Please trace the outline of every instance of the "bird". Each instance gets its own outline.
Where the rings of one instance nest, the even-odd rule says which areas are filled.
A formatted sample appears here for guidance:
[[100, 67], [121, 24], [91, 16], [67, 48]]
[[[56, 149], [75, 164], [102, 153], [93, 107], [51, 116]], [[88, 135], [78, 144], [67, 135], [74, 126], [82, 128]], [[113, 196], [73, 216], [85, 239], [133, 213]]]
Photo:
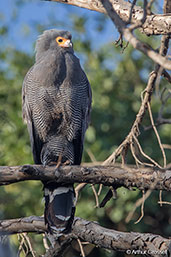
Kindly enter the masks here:
[[[23, 81], [22, 92], [22, 110], [24, 123], [26, 122], [29, 134], [34, 163], [43, 165], [54, 166], [54, 169], [59, 169], [59, 165], [80, 165], [82, 157], [84, 143], [85, 133], [90, 122], [90, 118], [92, 98], [92, 93], [89, 81], [85, 73], [80, 64], [79, 60], [74, 53], [71, 33], [67, 31], [54, 29], [50, 29], [43, 32], [37, 39], [35, 49], [35, 63], [28, 71]], [[71, 231], [75, 210], [75, 193], [73, 184], [58, 183], [55, 181], [42, 181], [45, 201], [44, 217], [49, 233], [52, 234], [56, 233], [60, 235], [68, 233]]]

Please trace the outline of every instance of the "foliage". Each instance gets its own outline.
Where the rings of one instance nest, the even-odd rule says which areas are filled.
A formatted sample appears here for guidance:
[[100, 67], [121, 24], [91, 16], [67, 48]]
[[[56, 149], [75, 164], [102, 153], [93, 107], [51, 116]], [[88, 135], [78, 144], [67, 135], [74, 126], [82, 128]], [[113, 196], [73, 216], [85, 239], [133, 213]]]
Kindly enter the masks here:
[[[121, 49], [116, 47], [113, 42], [107, 42], [97, 49], [92, 46], [91, 38], [85, 36], [89, 33], [86, 24], [88, 17], [81, 17], [78, 14], [70, 17], [72, 29], [77, 36], [73, 38], [76, 54], [80, 57], [91, 84], [93, 93], [92, 121], [86, 135], [85, 148], [83, 162], [91, 162], [90, 154], [98, 161], [104, 161], [122, 141], [128, 133], [135, 118], [141, 101], [140, 95], [146, 85], [148, 73], [153, 70], [153, 64], [143, 55], [133, 50], [129, 45], [122, 55]], [[34, 62], [34, 56], [19, 50], [12, 46], [7, 46], [0, 49], [0, 56], [1, 60], [0, 71], [0, 165], [20, 165], [33, 162], [31, 155], [29, 139], [26, 127], [22, 122], [21, 99], [21, 89], [23, 79], [27, 71]], [[154, 191], [145, 203], [145, 215], [142, 221], [136, 225], [134, 223], [140, 215], [140, 207], [137, 208], [131, 221], [127, 224], [125, 219], [130, 211], [132, 210], [137, 199], [141, 197], [141, 193], [138, 190], [132, 191], [122, 188], [118, 189], [118, 196], [116, 200], [111, 200], [104, 209], [94, 208], [95, 204], [95, 199], [91, 188], [89, 185], [80, 193], [76, 215], [91, 220], [95, 220], [107, 227], [125, 231], [152, 232], [169, 236], [170, 232], [169, 225], [169, 218], [168, 206], [159, 207], [158, 202], [158, 193]], [[31, 215], [42, 215], [44, 203], [42, 203], [42, 187], [40, 182], [25, 182], [0, 188], [0, 202], [1, 218], [12, 218]], [[150, 124], [148, 114], [144, 118], [140, 139], [145, 152], [159, 162], [162, 162], [162, 156], [154, 132], [151, 130], [144, 131], [144, 127]], [[171, 143], [169, 125], [164, 125], [158, 128], [163, 143], [167, 144]], [[102, 250], [96, 249], [88, 256], [101, 256], [105, 257], [118, 256], [123, 256], [122, 253], [112, 253]], [[156, 93], [153, 97], [152, 102], [153, 117], [157, 117], [157, 113], [159, 109], [160, 100]], [[105, 18], [97, 21], [97, 25], [95, 33], [99, 33], [103, 34], [106, 27]], [[10, 32], [7, 26], [1, 27], [0, 34], [4, 41], [10, 36]], [[34, 242], [35, 250], [39, 250], [40, 255], [43, 251], [41, 241], [34, 236]], [[149, 38], [148, 43], [152, 45], [156, 45], [156, 40]], [[100, 200], [102, 200], [108, 188], [103, 188]], [[165, 79], [162, 83], [162, 87], [169, 87]], [[131, 154], [128, 159], [128, 163], [134, 163]], [[13, 235], [13, 242], [17, 245], [17, 239]], [[163, 199], [169, 200], [166, 192]], [[166, 149], [166, 153], [169, 161], [169, 154]], [[167, 110], [166, 117], [169, 112], [169, 105]], [[36, 23], [35, 30], [39, 27]], [[41, 30], [46, 29], [41, 25]]]

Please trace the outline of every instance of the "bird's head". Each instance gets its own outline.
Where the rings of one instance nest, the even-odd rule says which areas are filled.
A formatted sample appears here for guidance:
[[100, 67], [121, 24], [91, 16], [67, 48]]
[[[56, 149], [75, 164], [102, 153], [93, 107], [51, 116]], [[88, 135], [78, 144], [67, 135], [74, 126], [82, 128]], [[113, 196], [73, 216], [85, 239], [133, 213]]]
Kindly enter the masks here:
[[50, 29], [52, 30], [47, 30], [43, 32], [43, 34], [39, 36], [38, 40], [36, 42], [36, 48], [35, 46], [36, 54], [36, 60], [40, 58], [49, 50], [58, 51], [68, 51], [73, 52], [72, 43], [71, 39], [72, 37], [70, 32], [66, 31], [61, 31], [54, 29]]

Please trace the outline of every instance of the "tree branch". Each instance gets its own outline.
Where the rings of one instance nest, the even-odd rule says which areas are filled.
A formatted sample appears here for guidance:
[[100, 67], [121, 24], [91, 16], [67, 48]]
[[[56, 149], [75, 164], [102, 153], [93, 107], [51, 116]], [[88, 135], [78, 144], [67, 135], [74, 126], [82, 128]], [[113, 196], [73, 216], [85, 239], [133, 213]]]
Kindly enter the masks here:
[[[132, 154], [134, 154], [133, 151], [134, 153], [133, 148], [131, 148], [134, 144], [138, 144], [135, 141], [140, 134], [139, 127], [142, 121], [147, 109], [148, 104], [151, 100], [151, 97], [154, 89], [156, 85], [156, 81], [157, 81], [161, 74], [160, 73], [161, 69], [160, 65], [156, 64], [155, 67], [154, 71], [150, 73], [150, 74], [147, 85], [144, 91], [142, 92], [145, 92], [144, 97], [142, 100], [142, 102], [139, 110], [135, 120], [130, 131], [128, 135], [125, 139], [115, 151], [105, 160], [103, 164], [109, 164], [113, 162], [114, 163], [117, 157], [122, 154], [123, 157], [124, 152], [126, 152], [129, 146], [131, 149]], [[160, 48], [159, 52], [160, 56], [165, 56], [167, 53], [169, 46], [169, 36], [167, 35], [163, 35], [165, 36], [162, 36]], [[146, 155], [145, 157], [150, 160], [150, 158], [153, 164], [155, 160], [153, 160]], [[134, 159], [136, 159], [136, 156], [134, 155]], [[157, 163], [155, 164], [159, 166]]]
[[124, 22], [117, 13], [113, 7], [110, 0], [101, 0], [102, 3], [107, 12], [108, 15], [111, 19], [117, 28], [118, 30], [131, 45], [136, 49], [137, 49], [146, 55], [150, 58], [155, 62], [162, 66], [163, 68], [171, 70], [171, 61], [167, 58], [162, 56], [155, 51], [148, 45], [140, 41], [135, 37], [130, 29], [131, 28], [127, 28], [125, 23]]
[[[153, 60], [155, 62], [162, 66], [162, 67], [166, 69], [171, 70], [171, 61], [167, 58], [162, 56], [155, 51], [148, 45], [142, 42], [135, 37], [132, 32], [133, 30], [134, 29], [138, 27], [142, 27], [146, 20], [144, 17], [143, 11], [142, 10], [140, 22], [139, 20], [138, 25], [132, 27], [132, 29], [127, 27], [127, 23], [120, 16], [121, 10], [123, 10], [123, 6], [125, 6], [125, 1], [119, 0], [121, 1], [117, 1], [119, 4], [120, 8], [116, 7], [116, 5], [114, 5], [115, 1], [109, 0], [92, 1], [92, 0], [88, 1], [74, 0], [73, 1], [67, 0], [59, 0], [61, 1], [55, 0], [51, 0], [54, 1], [75, 5], [91, 9], [95, 10], [97, 9], [93, 7], [103, 7], [106, 11], [106, 12], [113, 22], [117, 28], [120, 34], [122, 34], [127, 41], [136, 49], [137, 49]], [[164, 22], [166, 22], [167, 26], [169, 27], [168, 36], [171, 32], [171, 22], [170, 20], [169, 24], [165, 21], [166, 15], [164, 17]], [[132, 18], [134, 16], [133, 12], [132, 14]], [[142, 19], [144, 19], [144, 23], [143, 24]], [[130, 11], [131, 9], [131, 5], [129, 10]], [[128, 11], [129, 15], [130, 17], [130, 13]], [[134, 9], [135, 8], [133, 8], [132, 13]], [[171, 20], [171, 16], [169, 19]], [[148, 26], [149, 28], [149, 23]]]
[[135, 187], [142, 189], [151, 189], [171, 191], [171, 174], [170, 170], [166, 170], [157, 168], [147, 168], [147, 167], [135, 169], [136, 168], [126, 166], [122, 167], [116, 165], [112, 166], [94, 166], [90, 167], [76, 166], [61, 166], [57, 171], [54, 166], [48, 166], [44, 167], [41, 165], [25, 165], [23, 166], [17, 166], [13, 167], [3, 166], [0, 167], [0, 185], [7, 185], [9, 184], [27, 180], [55, 180], [60, 183], [81, 183], [83, 182], [93, 184], [102, 184], [108, 186], [115, 186], [119, 187], [123, 186], [128, 188]]
[[109, 164], [113, 162], [117, 159], [117, 157], [123, 153], [123, 151], [127, 150], [128, 146], [130, 146], [133, 142], [134, 144], [135, 138], [137, 138], [138, 137], [140, 133], [139, 131], [139, 127], [141, 123], [147, 109], [147, 103], [150, 102], [151, 97], [157, 76], [157, 72], [152, 72], [149, 77], [147, 85], [144, 91], [145, 92], [144, 97], [141, 104], [140, 108], [136, 116], [136, 118], [129, 133], [122, 143], [120, 145], [104, 162], [105, 165]]
[[[76, 217], [74, 220], [71, 236], [71, 238], [73, 234], [74, 238], [80, 238], [80, 239], [96, 245], [98, 247], [114, 250], [127, 252], [129, 254], [141, 254], [149, 256], [170, 256], [169, 254], [171, 251], [171, 240], [164, 238], [161, 236], [148, 233], [126, 232], [121, 232], [114, 230], [108, 229], [101, 226], [95, 222], [89, 221]], [[44, 218], [42, 217], [31, 216], [31, 217], [7, 220], [0, 220], [0, 231], [1, 235], [8, 234], [13, 234], [27, 232], [33, 232], [42, 233], [47, 232], [44, 222]]]
[[[168, 13], [168, 15], [156, 14], [150, 14], [152, 15], [147, 15], [146, 19], [144, 23], [141, 28], [144, 33], [148, 35], [163, 35], [170, 34], [171, 32], [171, 17]], [[45, 0], [47, 1], [51, 1], [58, 2], [83, 8], [95, 11], [102, 13], [107, 14], [107, 13], [100, 0], [91, 0], [87, 1], [77, 0]], [[112, 0], [111, 2], [113, 7], [118, 15], [119, 15], [125, 23], [129, 22], [131, 9], [132, 9], [132, 3], [121, 0], [120, 1]], [[136, 24], [142, 20], [143, 16], [143, 10], [144, 9], [139, 6], [134, 6], [132, 11], [131, 22], [131, 23]]]

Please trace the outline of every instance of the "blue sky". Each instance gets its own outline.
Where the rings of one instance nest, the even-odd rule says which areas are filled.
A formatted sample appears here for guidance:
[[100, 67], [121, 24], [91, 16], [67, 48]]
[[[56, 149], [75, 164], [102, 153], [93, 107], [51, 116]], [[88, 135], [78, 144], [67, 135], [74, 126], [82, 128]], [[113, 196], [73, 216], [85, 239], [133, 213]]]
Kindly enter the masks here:
[[[7, 45], [13, 46], [23, 51], [31, 53], [33, 50], [33, 44], [37, 38], [38, 33], [35, 29], [35, 24], [42, 24], [47, 29], [54, 28], [68, 30], [72, 32], [73, 36], [79, 36], [72, 29], [70, 16], [76, 14], [88, 17], [86, 25], [86, 33], [82, 36], [87, 36], [90, 40], [95, 48], [109, 41], [113, 41], [117, 39], [118, 34], [115, 28], [110, 19], [107, 19], [107, 23], [106, 30], [101, 33], [95, 33], [95, 28], [97, 25], [97, 20], [102, 18], [102, 14], [84, 9], [76, 7], [58, 3], [46, 1], [20, 1], [21, 3], [17, 5], [15, 0], [1, 0], [0, 7], [0, 26], [6, 25], [10, 28], [7, 40], [5, 43]], [[1, 40], [0, 44], [2, 44]]]

